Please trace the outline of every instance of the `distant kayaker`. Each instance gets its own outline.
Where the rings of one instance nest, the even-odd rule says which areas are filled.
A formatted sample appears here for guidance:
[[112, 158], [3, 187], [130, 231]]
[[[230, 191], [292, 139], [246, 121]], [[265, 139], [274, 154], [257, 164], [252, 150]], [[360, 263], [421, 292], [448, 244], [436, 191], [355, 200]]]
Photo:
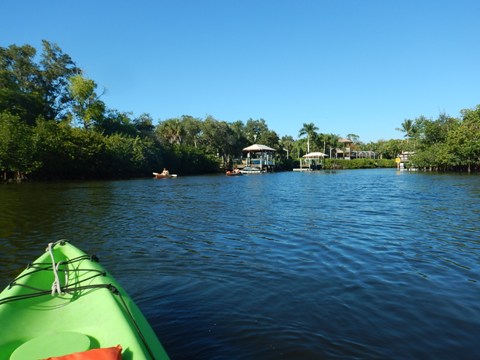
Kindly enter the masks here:
[[164, 168], [161, 174], [165, 176], [168, 176], [169, 175], [169, 171], [165, 168]]

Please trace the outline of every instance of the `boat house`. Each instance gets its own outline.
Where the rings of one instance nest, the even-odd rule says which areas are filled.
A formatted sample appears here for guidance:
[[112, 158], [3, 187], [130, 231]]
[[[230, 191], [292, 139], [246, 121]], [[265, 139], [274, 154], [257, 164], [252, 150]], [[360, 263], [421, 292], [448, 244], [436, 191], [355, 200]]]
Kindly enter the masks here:
[[298, 168], [294, 168], [293, 171], [307, 171], [320, 170], [323, 166], [323, 160], [327, 155], [321, 152], [313, 152], [303, 155], [303, 159], [300, 159], [300, 167]]
[[246, 159], [242, 162], [244, 167], [248, 167], [257, 168], [269, 172], [273, 172], [275, 165], [275, 149], [269, 147], [265, 145], [258, 144], [254, 144], [247, 147], [242, 150], [246, 155]]

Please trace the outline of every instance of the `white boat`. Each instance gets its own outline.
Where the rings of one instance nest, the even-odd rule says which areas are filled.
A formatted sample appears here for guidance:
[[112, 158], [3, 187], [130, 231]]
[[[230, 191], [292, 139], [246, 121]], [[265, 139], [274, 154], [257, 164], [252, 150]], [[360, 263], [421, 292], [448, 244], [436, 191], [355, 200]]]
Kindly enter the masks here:
[[266, 173], [266, 170], [263, 170], [257, 167], [247, 166], [242, 169], [239, 171], [243, 174], [261, 174]]

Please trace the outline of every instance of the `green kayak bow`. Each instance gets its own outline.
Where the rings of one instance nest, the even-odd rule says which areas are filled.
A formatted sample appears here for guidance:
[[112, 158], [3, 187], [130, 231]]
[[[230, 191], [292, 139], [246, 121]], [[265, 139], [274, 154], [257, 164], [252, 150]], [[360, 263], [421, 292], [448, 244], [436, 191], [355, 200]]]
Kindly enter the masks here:
[[122, 359], [138, 360], [143, 359], [169, 359], [167, 355], [151, 327], [137, 306], [115, 279], [99, 264], [96, 258], [88, 255], [66, 241], [49, 244], [46, 252], [30, 265], [0, 293], [0, 360], [7, 359], [18, 360], [39, 359], [86, 351], [92, 349], [115, 347], [119, 345], [122, 349]]

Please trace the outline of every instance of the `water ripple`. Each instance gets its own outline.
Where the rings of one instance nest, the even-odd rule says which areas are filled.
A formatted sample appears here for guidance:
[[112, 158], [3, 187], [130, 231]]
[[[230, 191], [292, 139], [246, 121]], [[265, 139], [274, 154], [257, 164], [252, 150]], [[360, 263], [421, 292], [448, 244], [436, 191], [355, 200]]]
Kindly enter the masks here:
[[273, 358], [301, 359], [324, 358], [441, 358], [480, 358], [477, 342], [480, 331], [479, 239], [480, 187], [477, 176], [396, 173], [393, 169], [309, 173], [283, 173], [233, 178], [222, 176], [202, 176], [156, 181], [152, 179], [110, 182], [27, 184], [0, 187], [0, 200], [5, 209], [0, 218], [0, 261], [3, 267], [0, 279], [5, 284], [23, 264], [32, 260], [48, 241], [66, 237], [91, 253], [96, 253], [139, 304], [172, 357], [176, 359]]

